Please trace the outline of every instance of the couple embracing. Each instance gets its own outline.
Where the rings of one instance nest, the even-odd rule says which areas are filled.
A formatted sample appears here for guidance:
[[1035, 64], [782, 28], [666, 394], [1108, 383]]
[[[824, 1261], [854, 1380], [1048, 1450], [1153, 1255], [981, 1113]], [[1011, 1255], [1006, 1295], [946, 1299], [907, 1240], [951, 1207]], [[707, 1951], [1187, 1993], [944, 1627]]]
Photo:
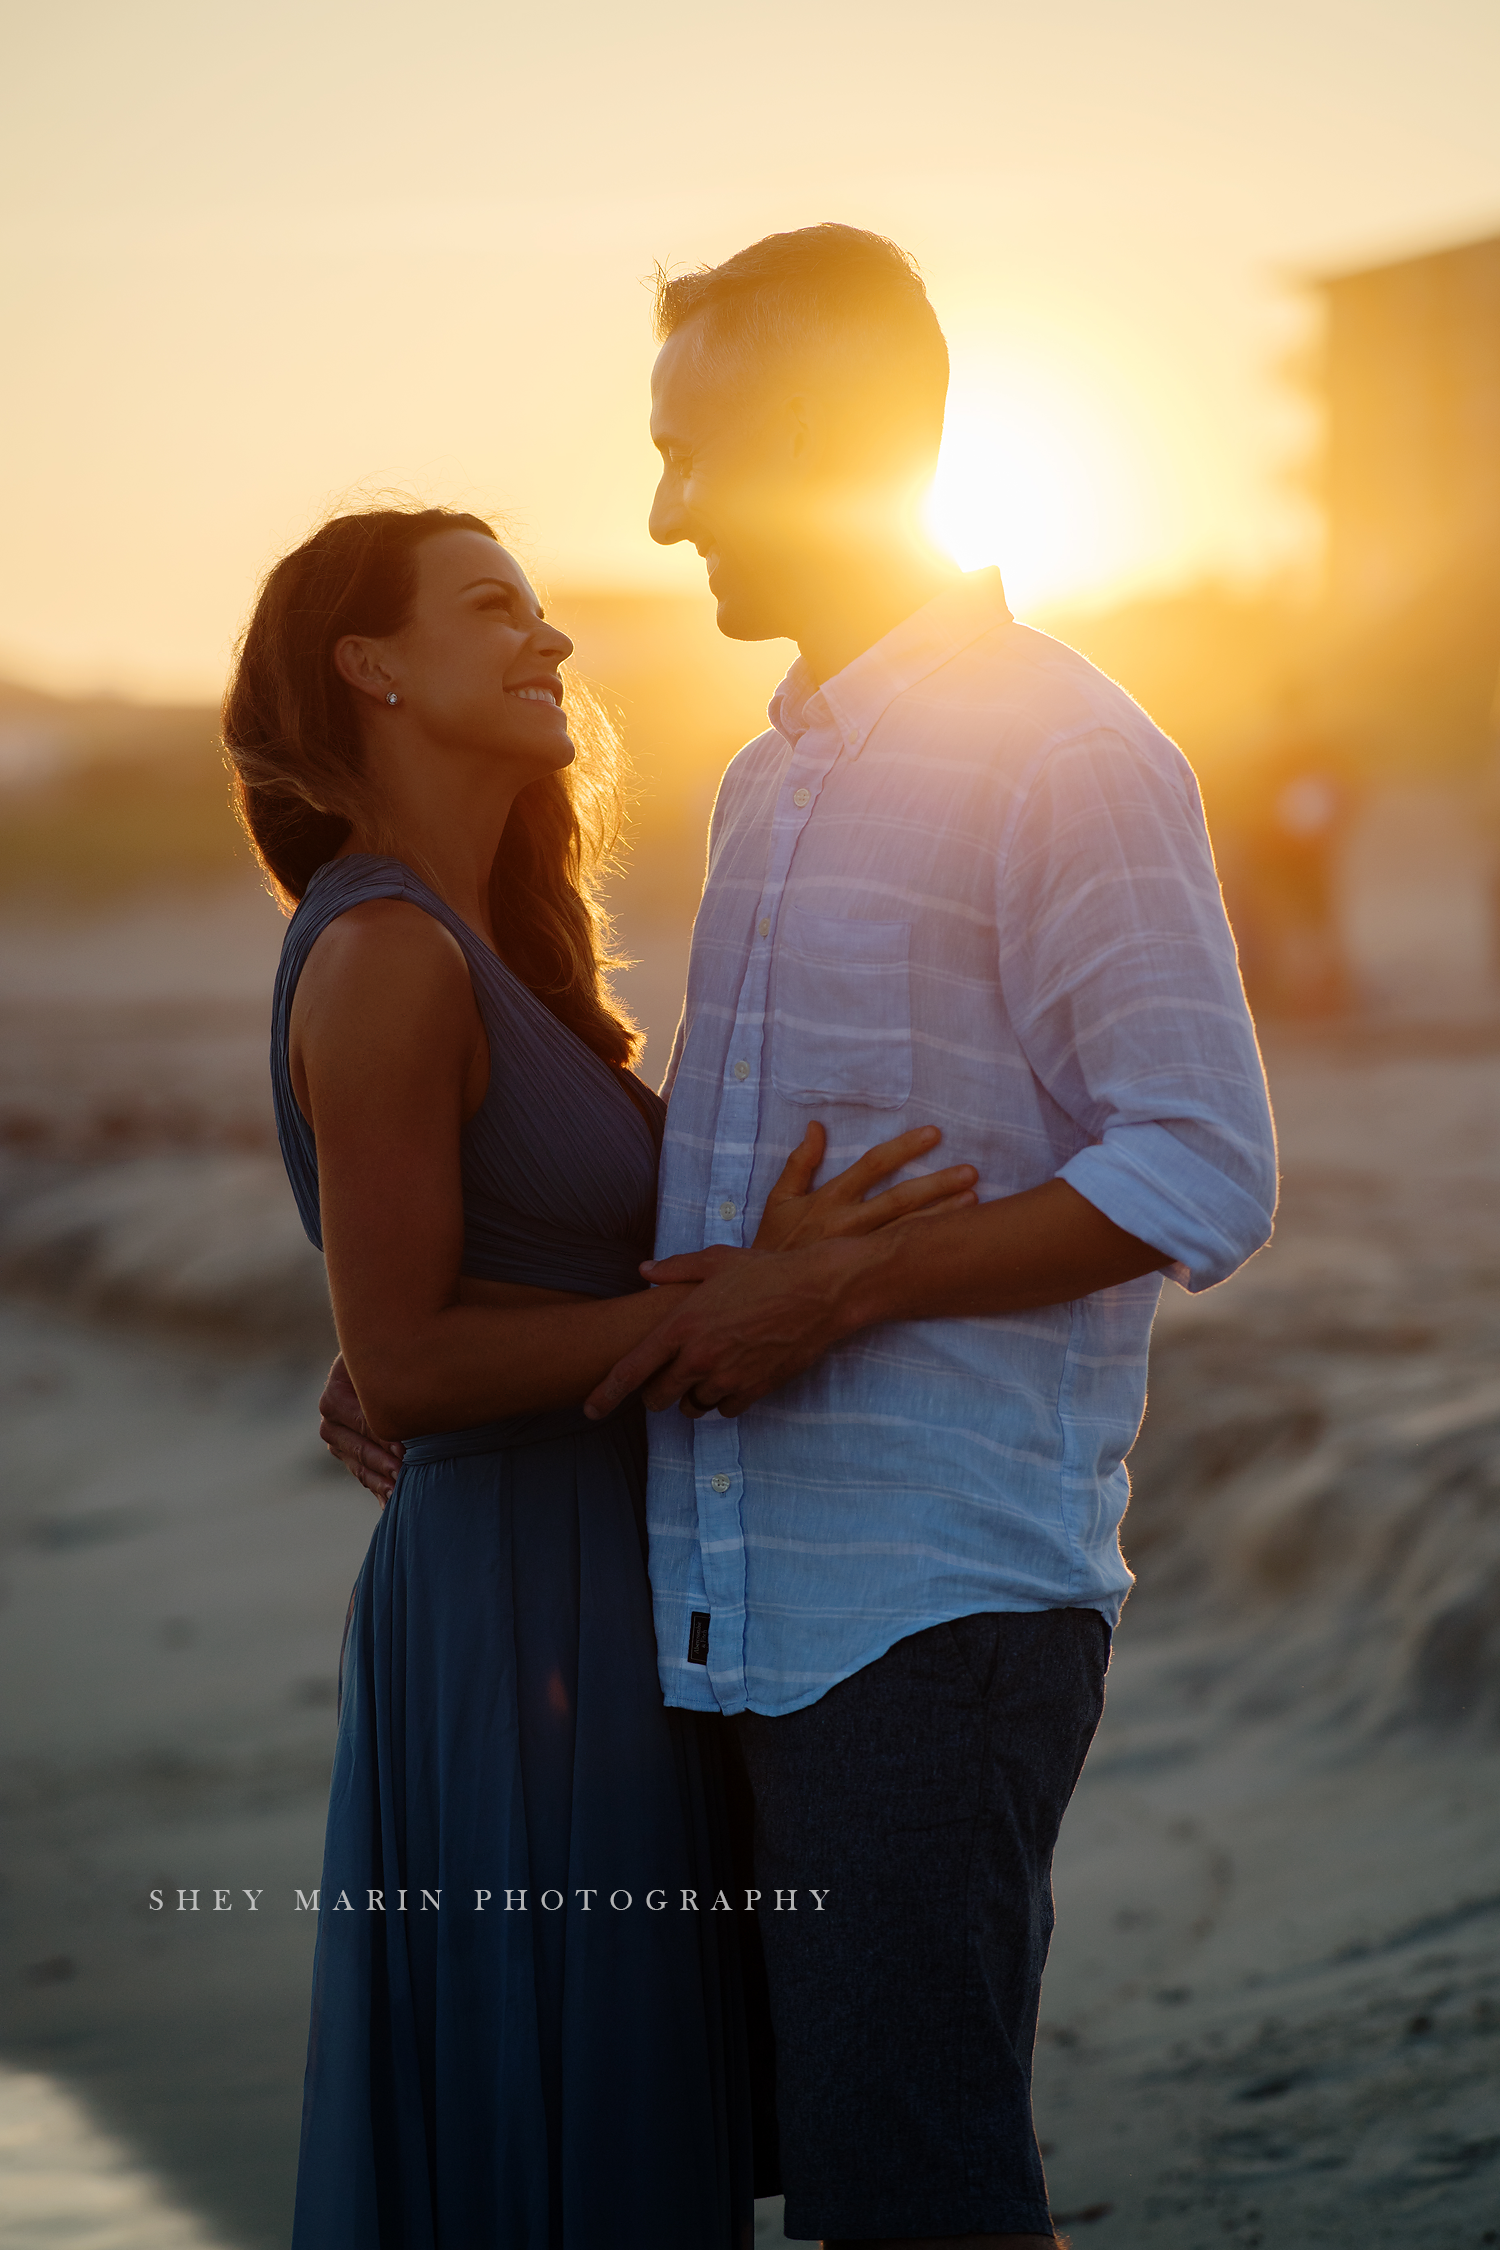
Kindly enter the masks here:
[[1101, 1711], [1111, 1632], [1130, 1582], [1117, 1539], [1162, 1274], [1197, 1290], [1223, 1280], [1269, 1233], [1275, 1161], [1264, 1082], [1191, 773], [1137, 706], [1072, 651], [1010, 620], [996, 572], [958, 573], [917, 529], [942, 430], [948, 354], [920, 279], [893, 245], [846, 226], [783, 234], [660, 288], [651, 428], [662, 462], [651, 535], [699, 548], [726, 635], [794, 638], [801, 654], [719, 790], [666, 1104], [630, 1073], [634, 1036], [610, 1003], [588, 883], [592, 795], [607, 777], [562, 696], [568, 642], [484, 522], [438, 510], [339, 517], [271, 571], [246, 636], [225, 717], [246, 825], [292, 914], [277, 989], [272, 1063], [281, 1143], [307, 1230], [324, 1248], [343, 1358], [324, 1397], [325, 1436], [388, 1502], [356, 1585], [345, 1636], [298, 2182], [297, 2250], [742, 2250], [754, 2195], [785, 2190], [787, 2233], [836, 2245], [1052, 2243], [1029, 2100], [1056, 1833]]

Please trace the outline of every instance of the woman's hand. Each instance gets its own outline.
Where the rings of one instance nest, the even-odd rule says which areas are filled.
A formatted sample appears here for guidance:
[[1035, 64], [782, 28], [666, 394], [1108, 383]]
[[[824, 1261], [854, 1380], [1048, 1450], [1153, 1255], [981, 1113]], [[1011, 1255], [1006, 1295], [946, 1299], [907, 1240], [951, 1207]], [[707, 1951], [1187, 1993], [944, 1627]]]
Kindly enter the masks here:
[[921, 1127], [879, 1144], [814, 1192], [810, 1186], [826, 1151], [826, 1132], [819, 1122], [810, 1122], [800, 1146], [793, 1151], [768, 1199], [752, 1248], [758, 1251], [783, 1251], [830, 1239], [864, 1236], [902, 1220], [974, 1206], [977, 1171], [972, 1165], [959, 1165], [903, 1182], [877, 1195], [870, 1192], [890, 1174], [934, 1148], [941, 1137], [938, 1127]]
[[400, 1442], [383, 1440], [371, 1431], [341, 1354], [333, 1363], [319, 1401], [319, 1435], [329, 1451], [379, 1501], [382, 1509], [391, 1498], [405, 1451]]

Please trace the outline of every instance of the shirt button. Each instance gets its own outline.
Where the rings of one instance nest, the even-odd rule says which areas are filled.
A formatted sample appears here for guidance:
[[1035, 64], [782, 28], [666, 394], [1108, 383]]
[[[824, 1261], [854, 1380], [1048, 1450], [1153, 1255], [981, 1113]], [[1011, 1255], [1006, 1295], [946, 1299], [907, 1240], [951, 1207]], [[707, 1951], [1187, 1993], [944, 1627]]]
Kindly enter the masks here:
[[762, 917], [757, 926], [757, 934], [763, 939], [768, 937], [770, 932], [770, 922], [769, 917]]
[[742, 1082], [749, 1076], [750, 1066], [747, 1060], [737, 1060], [733, 1067], [735, 1079]]
[[712, 1489], [718, 1493], [727, 1492], [732, 1481], [728, 1475], [721, 1473], [715, 1475], [709, 1480]]
[[810, 800], [810, 792], [807, 788], [803, 787], [796, 790], [793, 795], [793, 804], [799, 809], [805, 807]]
[[726, 1200], [719, 1205], [719, 1215], [722, 1220], [727, 1221], [734, 1218], [736, 1211], [736, 1206], [732, 1201]]

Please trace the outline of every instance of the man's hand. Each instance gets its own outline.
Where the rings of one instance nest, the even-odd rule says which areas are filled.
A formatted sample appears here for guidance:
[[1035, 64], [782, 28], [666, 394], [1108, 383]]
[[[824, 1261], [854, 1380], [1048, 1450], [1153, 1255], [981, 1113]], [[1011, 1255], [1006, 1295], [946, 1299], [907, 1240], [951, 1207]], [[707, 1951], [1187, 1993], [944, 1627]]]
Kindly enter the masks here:
[[842, 1292], [857, 1242], [826, 1241], [809, 1248], [774, 1253], [721, 1246], [664, 1261], [650, 1269], [652, 1281], [697, 1283], [693, 1296], [679, 1313], [659, 1326], [616, 1366], [584, 1403], [590, 1419], [602, 1418], [644, 1384], [644, 1405], [656, 1411], [680, 1402], [685, 1413], [696, 1416], [715, 1409], [733, 1416], [810, 1366], [850, 1329], [842, 1314]]
[[341, 1355], [333, 1363], [319, 1401], [319, 1435], [330, 1451], [384, 1506], [392, 1494], [405, 1451], [399, 1441], [385, 1441], [371, 1432]]
[[817, 1191], [811, 1185], [826, 1151], [826, 1130], [814, 1120], [772, 1190], [754, 1242], [747, 1251], [724, 1245], [641, 1267], [654, 1285], [695, 1283], [694, 1297], [676, 1318], [665, 1321], [620, 1363], [585, 1403], [586, 1414], [599, 1419], [644, 1383], [644, 1404], [655, 1411], [678, 1402], [695, 1417], [715, 1407], [731, 1416], [811, 1365], [852, 1323], [841, 1326], [839, 1300], [848, 1262], [817, 1257], [819, 1250], [849, 1246], [885, 1231], [974, 1206], [975, 1167], [963, 1165], [911, 1179], [879, 1194], [873, 1192], [893, 1171], [931, 1151], [941, 1137], [937, 1127], [920, 1127], [877, 1146]]
[[869, 1326], [913, 1319], [990, 1317], [1070, 1302], [1163, 1268], [1164, 1254], [1122, 1229], [1059, 1178], [973, 1209], [941, 1209], [853, 1239], [828, 1239], [806, 1248], [769, 1252], [718, 1247], [642, 1267], [652, 1284], [696, 1283], [692, 1298], [622, 1359], [585, 1402], [585, 1413], [598, 1419], [643, 1385], [648, 1409], [681, 1402], [684, 1412], [734, 1415], [805, 1369], [833, 1345]]

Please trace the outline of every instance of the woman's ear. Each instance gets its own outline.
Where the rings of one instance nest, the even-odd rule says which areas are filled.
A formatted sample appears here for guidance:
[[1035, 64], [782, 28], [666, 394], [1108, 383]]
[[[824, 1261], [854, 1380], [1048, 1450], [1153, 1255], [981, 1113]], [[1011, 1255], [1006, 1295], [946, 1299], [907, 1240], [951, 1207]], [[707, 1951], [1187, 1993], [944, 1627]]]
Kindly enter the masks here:
[[336, 642], [332, 653], [334, 665], [340, 676], [353, 690], [377, 701], [384, 701], [393, 685], [392, 678], [380, 656], [380, 643], [360, 636], [348, 635]]

